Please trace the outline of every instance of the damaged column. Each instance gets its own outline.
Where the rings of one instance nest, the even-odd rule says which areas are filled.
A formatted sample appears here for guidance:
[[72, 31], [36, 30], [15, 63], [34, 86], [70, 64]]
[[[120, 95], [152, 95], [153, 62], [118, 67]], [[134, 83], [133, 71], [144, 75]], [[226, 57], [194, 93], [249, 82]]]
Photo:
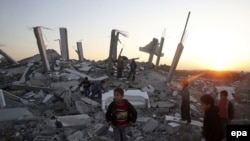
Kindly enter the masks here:
[[6, 53], [2, 50], [0, 48], [0, 54], [4, 56], [8, 61], [9, 62], [14, 64], [18, 64], [18, 62], [16, 61]]
[[[108, 63], [108, 75], [111, 75], [112, 67], [112, 62], [113, 60], [117, 60], [117, 47], [119, 39], [119, 35], [121, 34], [122, 36], [126, 37], [128, 36], [126, 32], [113, 29], [111, 32], [110, 48], [109, 52]], [[119, 55], [120, 56], [122, 51], [122, 49]]]
[[190, 13], [189, 11], [185, 26], [182, 36], [182, 37], [179, 44], [178, 45], [177, 49], [176, 50], [175, 55], [173, 60], [169, 71], [167, 77], [167, 83], [169, 84], [171, 81], [173, 74], [176, 69], [178, 63], [181, 55], [182, 53], [183, 47], [184, 49], [183, 42], [183, 41], [185, 34], [186, 29], [188, 22], [190, 14]]
[[149, 55], [148, 63], [152, 63], [153, 57], [155, 53], [156, 49], [158, 45], [158, 39], [154, 38], [153, 39], [153, 40], [147, 45], [143, 47], [140, 47], [139, 50], [150, 54]]
[[77, 42], [77, 51], [79, 59], [79, 61], [83, 61], [83, 57], [84, 59], [83, 54], [82, 42]]
[[164, 55], [162, 52], [164, 41], [164, 37], [162, 37], [160, 42], [160, 46], [159, 49], [156, 50], [156, 51], [157, 58], [156, 63], [157, 68], [159, 66], [160, 58], [161, 57]]
[[61, 51], [61, 55], [63, 60], [69, 60], [69, 56], [68, 43], [67, 29], [65, 28], [61, 28], [59, 29], [60, 33], [60, 37]]
[[41, 28], [39, 27], [34, 27], [34, 33], [37, 40], [37, 44], [38, 46], [41, 58], [45, 67], [45, 71], [50, 71], [50, 67], [47, 56], [46, 51], [46, 47], [43, 40]]

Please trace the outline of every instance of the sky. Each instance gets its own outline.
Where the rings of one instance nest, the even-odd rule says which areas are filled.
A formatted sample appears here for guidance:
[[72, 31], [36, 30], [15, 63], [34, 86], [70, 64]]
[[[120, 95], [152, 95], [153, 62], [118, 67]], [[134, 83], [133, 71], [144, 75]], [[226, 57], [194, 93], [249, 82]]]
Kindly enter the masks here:
[[[0, 0], [0, 48], [12, 57], [18, 61], [39, 53], [36, 41], [32, 27], [40, 26], [52, 29], [53, 30], [42, 29], [45, 44], [47, 49], [53, 49], [60, 53], [59, 42], [55, 40], [60, 38], [59, 31], [59, 27], [66, 27], [68, 32], [68, 37], [69, 55], [70, 59], [78, 59], [75, 49], [77, 42], [81, 41], [83, 45], [83, 53], [85, 58], [91, 60], [102, 60], [108, 57], [110, 42], [111, 30], [116, 29], [128, 32], [128, 38], [120, 36], [121, 43], [117, 45], [119, 50], [123, 49], [122, 55], [132, 58], [139, 57], [139, 61], [147, 62], [149, 54], [139, 51], [139, 47], [143, 47], [156, 38], [160, 41], [161, 37], [165, 38], [163, 49], [164, 56], [161, 59], [160, 64], [171, 65], [177, 46], [180, 41], [184, 28], [189, 10], [191, 12], [184, 42], [184, 48], [178, 64], [177, 69], [193, 70], [225, 70], [250, 71], [250, 41], [250, 0], [146, 0]], [[154, 56], [153, 63], [155, 64], [156, 60], [156, 56]]]

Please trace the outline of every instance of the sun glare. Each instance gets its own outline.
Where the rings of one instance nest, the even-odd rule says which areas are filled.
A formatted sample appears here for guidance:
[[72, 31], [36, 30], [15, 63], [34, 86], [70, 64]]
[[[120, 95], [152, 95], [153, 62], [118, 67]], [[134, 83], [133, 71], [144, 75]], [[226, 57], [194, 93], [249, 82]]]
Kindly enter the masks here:
[[190, 42], [190, 46], [192, 46], [192, 54], [195, 54], [195, 56], [191, 56], [189, 57], [194, 57], [198, 59], [200, 64], [203, 64], [203, 69], [207, 69], [220, 71], [229, 69], [230, 65], [230, 60], [232, 59], [229, 54], [232, 54], [232, 51], [228, 50], [232, 47], [231, 46], [228, 40], [230, 40], [230, 36], [225, 32], [222, 31], [218, 29], [213, 29], [207, 30], [209, 29], [202, 29], [204, 30], [197, 31], [192, 37], [192, 42]]

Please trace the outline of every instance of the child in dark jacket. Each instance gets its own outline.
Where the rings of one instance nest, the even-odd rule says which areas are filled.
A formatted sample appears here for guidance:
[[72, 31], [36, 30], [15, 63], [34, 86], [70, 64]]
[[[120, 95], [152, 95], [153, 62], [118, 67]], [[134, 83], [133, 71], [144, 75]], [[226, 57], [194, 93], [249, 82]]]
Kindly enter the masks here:
[[214, 105], [214, 99], [211, 95], [207, 94], [206, 94], [202, 96], [201, 95], [200, 102], [201, 100], [201, 105], [204, 111], [205, 111], [203, 123], [203, 127], [202, 134], [206, 141], [220, 141], [223, 139], [224, 135], [223, 126], [220, 120], [219, 113], [218, 115], [219, 109], [218, 107]]
[[109, 104], [106, 114], [106, 119], [109, 124], [114, 130], [114, 141], [127, 141], [126, 132], [126, 127], [135, 123], [137, 118], [137, 112], [133, 106], [128, 100], [122, 98], [124, 97], [124, 93], [123, 89], [119, 88], [116, 88], [114, 91], [114, 101]]

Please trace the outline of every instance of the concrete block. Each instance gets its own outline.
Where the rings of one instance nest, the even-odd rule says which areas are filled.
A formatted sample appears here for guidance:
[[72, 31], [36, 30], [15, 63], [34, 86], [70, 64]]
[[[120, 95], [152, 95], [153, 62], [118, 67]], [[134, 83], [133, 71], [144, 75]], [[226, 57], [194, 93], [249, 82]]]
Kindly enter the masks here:
[[63, 116], [59, 116], [57, 117], [58, 121], [62, 122], [62, 123], [64, 127], [75, 126], [80, 126], [88, 124], [91, 120], [91, 118], [86, 114], [81, 114], [79, 115], [75, 115]]
[[147, 121], [147, 122], [143, 127], [143, 131], [147, 133], [150, 132], [151, 132], [157, 127], [159, 122], [157, 120], [151, 119]]
[[19, 120], [19, 118], [26, 116], [33, 116], [33, 115], [28, 109], [24, 108], [12, 108], [8, 109], [1, 109], [0, 112], [0, 119], [1, 123], [3, 121], [18, 120]]
[[171, 122], [169, 123], [168, 123], [166, 127], [166, 131], [170, 134], [174, 134], [178, 132], [180, 128], [180, 124], [174, 123], [175, 122]]
[[161, 108], [171, 108], [175, 106], [175, 104], [168, 102], [158, 102], [158, 107]]
[[91, 99], [86, 97], [82, 97], [81, 100], [86, 103], [96, 107], [99, 106], [101, 105], [97, 102]]
[[0, 109], [6, 106], [6, 104], [4, 96], [2, 89], [0, 89]]
[[26, 92], [28, 93], [24, 94], [23, 98], [26, 99], [28, 99], [36, 95], [35, 94], [33, 91], [29, 91], [31, 92]]
[[68, 141], [81, 141], [79, 140], [83, 137], [83, 133], [80, 131], [76, 131], [76, 132], [71, 135], [70, 135], [67, 137]]
[[55, 98], [54, 95], [50, 94], [47, 94], [43, 100], [42, 103], [47, 104], [47, 105], [52, 102]]
[[106, 133], [108, 130], [109, 126], [107, 124], [103, 124], [97, 123], [99, 124], [95, 124], [94, 129], [94, 133], [98, 136], [100, 136], [106, 134]]
[[86, 114], [92, 112], [93, 112], [94, 108], [91, 107], [82, 101], [75, 101], [75, 105], [78, 112], [82, 114]]
[[50, 136], [37, 136], [32, 140], [35, 141], [52, 141], [52, 137]]
[[152, 118], [150, 117], [138, 117], [137, 120], [137, 122], [146, 122], [150, 120]]
[[44, 98], [45, 96], [44, 92], [41, 90], [36, 94], [35, 93], [34, 98]]

